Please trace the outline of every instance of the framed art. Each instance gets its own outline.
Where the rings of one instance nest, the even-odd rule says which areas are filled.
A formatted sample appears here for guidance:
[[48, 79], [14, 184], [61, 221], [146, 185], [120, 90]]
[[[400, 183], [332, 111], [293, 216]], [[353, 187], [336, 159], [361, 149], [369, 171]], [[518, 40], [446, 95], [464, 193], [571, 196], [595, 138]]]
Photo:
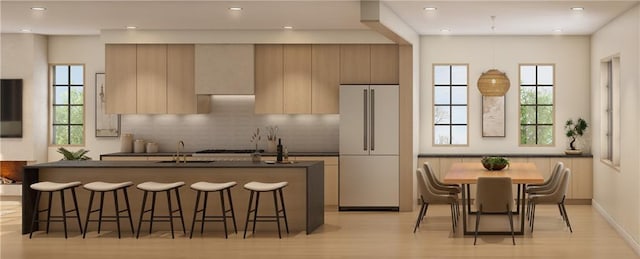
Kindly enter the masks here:
[[483, 96], [482, 99], [482, 137], [505, 137], [505, 96]]
[[96, 87], [95, 92], [95, 137], [118, 137], [120, 134], [120, 114], [106, 114], [105, 103], [106, 98], [105, 91], [105, 73], [96, 73], [95, 78]]

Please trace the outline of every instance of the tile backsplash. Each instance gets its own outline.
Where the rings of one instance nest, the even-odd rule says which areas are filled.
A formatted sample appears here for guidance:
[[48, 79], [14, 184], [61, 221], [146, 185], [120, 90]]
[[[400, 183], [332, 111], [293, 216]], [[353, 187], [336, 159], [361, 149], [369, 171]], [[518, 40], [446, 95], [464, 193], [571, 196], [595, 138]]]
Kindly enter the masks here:
[[266, 150], [266, 126], [277, 125], [279, 129], [277, 137], [282, 138], [283, 144], [291, 152], [337, 152], [339, 144], [339, 115], [270, 115], [254, 114], [254, 96], [211, 96], [211, 114], [179, 115], [122, 115], [122, 133], [133, 133], [133, 138], [158, 143], [160, 152], [174, 152], [178, 141], [183, 139], [186, 151], [196, 151], [206, 149], [252, 149], [256, 147], [249, 140], [256, 128], [260, 128], [262, 139], [258, 147]]

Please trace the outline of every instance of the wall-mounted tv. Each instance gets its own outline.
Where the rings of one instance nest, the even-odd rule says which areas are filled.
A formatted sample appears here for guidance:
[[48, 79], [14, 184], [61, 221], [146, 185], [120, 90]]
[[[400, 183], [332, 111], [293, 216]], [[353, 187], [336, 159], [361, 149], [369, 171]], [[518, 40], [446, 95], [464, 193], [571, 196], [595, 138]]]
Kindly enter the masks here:
[[22, 91], [23, 79], [0, 79], [0, 137], [5, 138], [22, 138], [22, 102]]

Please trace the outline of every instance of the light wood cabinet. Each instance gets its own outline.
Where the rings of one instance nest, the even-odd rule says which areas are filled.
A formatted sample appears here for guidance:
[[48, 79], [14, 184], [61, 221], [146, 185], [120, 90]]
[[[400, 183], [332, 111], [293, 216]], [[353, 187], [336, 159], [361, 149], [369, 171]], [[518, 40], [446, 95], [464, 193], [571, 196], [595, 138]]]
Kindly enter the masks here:
[[370, 60], [371, 63], [370, 68], [370, 84], [399, 84], [399, 56], [398, 45], [392, 44], [375, 44], [370, 46], [371, 55]]
[[311, 74], [312, 60], [311, 45], [299, 45], [284, 45], [283, 48], [283, 112], [286, 114], [307, 114], [311, 113]]
[[195, 44], [195, 71], [196, 83], [195, 81], [196, 94], [235, 95], [250, 95], [254, 94], [254, 46], [251, 44]]
[[333, 157], [321, 156], [317, 157], [301, 156], [297, 156], [289, 159], [295, 159], [295, 161], [324, 161], [324, 198], [325, 206], [338, 206], [338, 186], [339, 172], [338, 157]]
[[283, 45], [255, 45], [255, 86], [254, 90], [255, 94], [255, 113], [262, 114], [276, 114], [283, 113]]
[[366, 44], [347, 44], [343, 45], [340, 45], [340, 84], [370, 84], [370, 75], [371, 71], [370, 67], [371, 61], [371, 56], [370, 45]]
[[136, 113], [136, 51], [137, 53], [136, 45], [126, 44], [107, 44], [105, 47], [105, 98], [106, 112], [110, 114], [131, 114]]
[[208, 113], [210, 109], [209, 100], [209, 96], [204, 96], [196, 95], [194, 82], [195, 80], [195, 63], [194, 59], [195, 55], [195, 48], [193, 44], [172, 44], [167, 46], [167, 113], [172, 114], [183, 114]]
[[163, 44], [150, 44], [148, 45], [137, 45], [137, 63], [136, 67], [137, 73], [137, 97], [136, 113], [155, 114], [160, 114], [167, 113], [167, 45]]
[[345, 44], [340, 46], [340, 84], [399, 84], [399, 50], [398, 45], [392, 44]]
[[340, 74], [340, 45], [312, 45], [311, 86], [312, 93], [311, 94], [311, 113], [316, 114], [339, 114], [339, 96]]

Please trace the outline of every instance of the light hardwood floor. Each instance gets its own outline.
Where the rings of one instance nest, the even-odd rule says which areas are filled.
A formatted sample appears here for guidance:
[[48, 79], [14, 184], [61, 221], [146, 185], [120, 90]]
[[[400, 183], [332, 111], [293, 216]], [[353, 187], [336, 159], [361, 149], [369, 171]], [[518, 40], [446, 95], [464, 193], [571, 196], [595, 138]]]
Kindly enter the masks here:
[[[302, 233], [293, 233], [278, 240], [276, 232], [258, 231], [255, 237], [242, 239], [242, 233], [230, 235], [226, 241], [221, 232], [207, 232], [203, 237], [196, 233], [191, 240], [180, 232], [173, 241], [168, 232], [155, 232], [151, 236], [145, 235], [137, 240], [129, 234], [120, 239], [112, 232], [104, 232], [99, 236], [95, 231], [89, 232], [85, 240], [76, 232], [70, 233], [69, 239], [64, 239], [62, 232], [52, 232], [47, 235], [38, 231], [31, 240], [25, 235], [20, 235], [21, 209], [19, 200], [15, 198], [1, 197], [0, 202], [0, 259], [38, 258], [133, 258], [137, 259], [150, 258], [337, 258], [551, 258], [639, 258], [625, 242], [590, 205], [567, 205], [574, 232], [570, 233], [561, 221], [556, 207], [551, 205], [538, 205], [535, 231], [516, 238], [517, 245], [513, 247], [509, 236], [480, 236], [477, 245], [473, 247], [473, 236], [462, 236], [459, 229], [456, 234], [451, 232], [448, 205], [432, 205], [424, 222], [416, 234], [412, 233], [417, 211], [404, 213], [390, 212], [326, 212], [325, 225], [309, 236]], [[236, 209], [246, 209], [239, 203]], [[237, 224], [244, 224], [244, 219], [239, 219]]]

